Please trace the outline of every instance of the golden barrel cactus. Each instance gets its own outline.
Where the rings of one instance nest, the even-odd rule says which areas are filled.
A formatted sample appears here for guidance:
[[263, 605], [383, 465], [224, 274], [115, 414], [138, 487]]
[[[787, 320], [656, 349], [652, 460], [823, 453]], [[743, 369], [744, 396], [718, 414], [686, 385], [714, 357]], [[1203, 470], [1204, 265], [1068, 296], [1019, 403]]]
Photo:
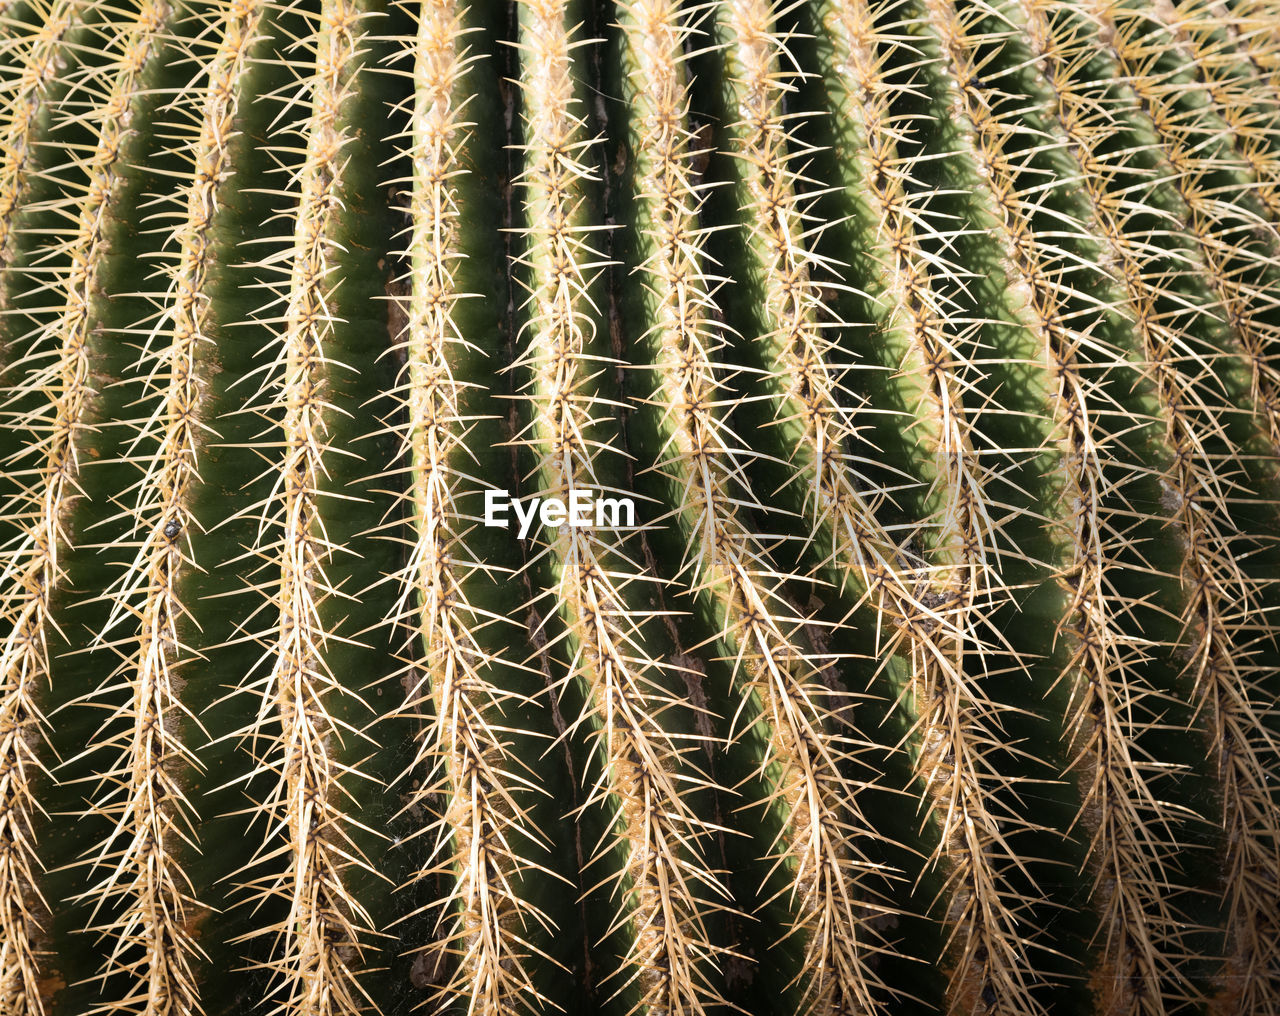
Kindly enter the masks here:
[[1280, 10], [1272, 0], [511, 0], [4, 0], [0, 14], [0, 1016], [274, 1016], [600, 1014], [611, 1016], [984, 1016], [1276, 1016], [1280, 1001]]

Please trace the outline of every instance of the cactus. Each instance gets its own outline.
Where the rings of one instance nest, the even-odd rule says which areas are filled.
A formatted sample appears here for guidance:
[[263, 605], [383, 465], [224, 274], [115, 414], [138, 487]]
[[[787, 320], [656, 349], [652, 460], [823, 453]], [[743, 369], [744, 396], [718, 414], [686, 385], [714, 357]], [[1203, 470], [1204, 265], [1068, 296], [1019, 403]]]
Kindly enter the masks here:
[[468, 6], [455, 0], [6, 0], [0, 17], [0, 1015], [345, 1016], [398, 1013], [829, 1016], [913, 1013], [1267, 1016], [1280, 1009], [1280, 99], [1280, 9], [1262, 0], [715, 0], [525, 0]]

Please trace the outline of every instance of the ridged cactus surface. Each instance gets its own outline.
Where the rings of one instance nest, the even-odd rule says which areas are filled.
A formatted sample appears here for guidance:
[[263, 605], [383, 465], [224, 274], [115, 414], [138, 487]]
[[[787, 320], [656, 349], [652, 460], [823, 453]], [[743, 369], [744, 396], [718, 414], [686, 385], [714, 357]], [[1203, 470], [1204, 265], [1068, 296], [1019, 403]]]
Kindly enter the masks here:
[[1051, 1016], [1278, 1016], [1280, 992], [1280, 9], [1273, 0], [513, 0], [5, 0], [0, 13], [0, 1016], [351, 1016], [366, 1014], [681, 1016]]

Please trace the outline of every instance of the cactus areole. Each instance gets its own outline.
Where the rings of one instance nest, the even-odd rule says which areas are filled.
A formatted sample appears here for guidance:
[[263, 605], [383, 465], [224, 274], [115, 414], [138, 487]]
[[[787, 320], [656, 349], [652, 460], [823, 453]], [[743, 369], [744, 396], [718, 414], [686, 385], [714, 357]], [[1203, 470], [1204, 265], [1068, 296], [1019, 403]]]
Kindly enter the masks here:
[[1261, 0], [0, 0], [0, 1016], [1060, 1016], [1280, 1016], [1280, 2]]

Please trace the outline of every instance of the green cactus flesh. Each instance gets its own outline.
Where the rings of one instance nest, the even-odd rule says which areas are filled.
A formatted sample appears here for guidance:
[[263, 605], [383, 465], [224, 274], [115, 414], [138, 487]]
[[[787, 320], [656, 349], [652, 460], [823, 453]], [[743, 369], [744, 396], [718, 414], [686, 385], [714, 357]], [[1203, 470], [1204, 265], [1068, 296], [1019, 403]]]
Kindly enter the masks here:
[[604, 1016], [1051, 1016], [1280, 1016], [1280, 8], [1273, 0], [517, 0], [469, 5], [451, 0], [5, 0], [0, 3], [0, 1016], [276, 1016], [597, 1014]]

